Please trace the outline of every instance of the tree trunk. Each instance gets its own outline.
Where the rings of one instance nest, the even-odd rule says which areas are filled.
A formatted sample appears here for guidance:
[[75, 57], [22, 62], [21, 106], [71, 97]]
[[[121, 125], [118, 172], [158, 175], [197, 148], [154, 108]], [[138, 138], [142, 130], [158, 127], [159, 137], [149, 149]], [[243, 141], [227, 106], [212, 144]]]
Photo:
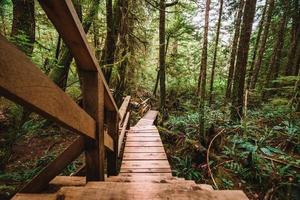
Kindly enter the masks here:
[[[13, 18], [11, 36], [14, 44], [22, 51], [28, 56], [31, 57], [33, 52], [35, 39], [35, 17], [34, 0], [22, 0], [24, 1], [16, 0], [12, 0], [13, 6]], [[31, 111], [25, 108], [23, 108], [22, 115], [18, 126], [20, 129], [23, 125], [28, 119], [31, 113]]]
[[[274, 45], [273, 50], [272, 56], [268, 67], [266, 76], [265, 81], [264, 87], [266, 88], [270, 87], [270, 81], [277, 78], [279, 73], [280, 63], [281, 56], [284, 43], [284, 38], [286, 26], [288, 11], [288, 0], [285, 0], [284, 4], [285, 7], [280, 21], [279, 28], [277, 32], [278, 34], [277, 39]], [[264, 100], [265, 96], [263, 95], [262, 95]]]
[[229, 69], [227, 82], [226, 93], [225, 95], [226, 101], [229, 101], [232, 91], [232, 84], [234, 72], [236, 56], [237, 49], [239, 36], [240, 32], [240, 26], [242, 19], [243, 10], [244, 4], [244, 0], [240, 0], [239, 5], [238, 11], [237, 12], [237, 16], [235, 22], [235, 31], [232, 44], [232, 49], [230, 57], [230, 65]]
[[233, 86], [231, 116], [233, 120], [241, 120], [243, 111], [243, 104], [244, 88], [245, 82], [246, 68], [248, 56], [249, 46], [252, 28], [255, 12], [256, 4], [256, 0], [246, 0], [245, 5], [243, 16], [243, 21], [241, 31], [239, 44], [237, 54], [236, 68], [235, 70]]
[[165, 114], [165, 99], [166, 95], [165, 76], [165, 7], [165, 0], [160, 0], [159, 7], [160, 8], [159, 13], [159, 65], [160, 91], [160, 110], [162, 113], [164, 117]]
[[249, 89], [252, 75], [255, 62], [258, 48], [261, 37], [261, 34], [262, 32], [265, 19], [266, 12], [268, 5], [268, 0], [266, 0], [265, 5], [263, 9], [263, 11], [259, 25], [258, 33], [257, 34], [255, 45], [253, 50], [253, 54], [251, 62], [251, 66], [250, 67], [246, 85], [247, 89]]
[[211, 2], [210, 0], [206, 0], [205, 19], [204, 33], [203, 40], [202, 54], [201, 61], [199, 77], [198, 85], [199, 105], [199, 136], [201, 136], [200, 141], [204, 144], [206, 143], [205, 124], [204, 112], [205, 108], [206, 85], [206, 79], [207, 59], [207, 55], [208, 39], [209, 19], [210, 4]]
[[300, 23], [299, 20], [300, 20], [299, 8], [299, 4], [298, 0], [294, 0], [292, 5], [293, 13], [292, 20], [291, 37], [290, 46], [288, 55], [288, 59], [287, 63], [285, 67], [285, 75], [288, 76], [295, 74], [295, 59], [297, 47], [300, 41], [299, 42], [300, 36], [299, 38], [300, 32], [299, 27]]
[[121, 62], [118, 66], [118, 73], [119, 75], [117, 81], [116, 89], [114, 95], [118, 106], [119, 105], [120, 106], [122, 102], [122, 98], [125, 90], [126, 78], [126, 72], [128, 63], [128, 59], [129, 47], [127, 39], [129, 36], [129, 27], [128, 25], [129, 21], [128, 0], [123, 0], [122, 3], [121, 8], [120, 6], [122, 16], [121, 19], [120, 28], [119, 30], [120, 46], [118, 47], [120, 56]]
[[[65, 90], [66, 88], [67, 80], [70, 67], [73, 57], [70, 50], [69, 49], [65, 44], [63, 44], [60, 51], [60, 55], [56, 66], [53, 67], [49, 74], [50, 79], [55, 83], [62, 89]], [[89, 11], [86, 17], [83, 21], [83, 28], [86, 33], [87, 33], [90, 28], [94, 18], [97, 16], [99, 5], [100, 0], [93, 0]], [[81, 7], [79, 3], [79, 1], [73, 1], [79, 18], [82, 18]]]
[[223, 9], [223, 0], [220, 0], [220, 4], [218, 20], [217, 26], [216, 37], [214, 53], [213, 63], [212, 68], [210, 84], [210, 90], [209, 101], [209, 105], [211, 105], [213, 100], [213, 88], [215, 72], [216, 64], [217, 55], [219, 39], [220, 30], [221, 24], [221, 20]]
[[18, 48], [23, 51], [26, 55], [31, 57], [33, 51], [35, 39], [35, 17], [34, 4], [34, 0], [12, 0], [13, 6], [13, 18], [11, 36], [13, 39], [13, 41]]
[[266, 44], [268, 37], [270, 24], [274, 7], [274, 0], [269, 0], [269, 6], [268, 8], [266, 21], [264, 24], [264, 30], [262, 38], [260, 42], [258, 56], [255, 62], [254, 67], [253, 74], [251, 78], [250, 87], [248, 88], [253, 89], [254, 89], [256, 85], [260, 70], [266, 46]]

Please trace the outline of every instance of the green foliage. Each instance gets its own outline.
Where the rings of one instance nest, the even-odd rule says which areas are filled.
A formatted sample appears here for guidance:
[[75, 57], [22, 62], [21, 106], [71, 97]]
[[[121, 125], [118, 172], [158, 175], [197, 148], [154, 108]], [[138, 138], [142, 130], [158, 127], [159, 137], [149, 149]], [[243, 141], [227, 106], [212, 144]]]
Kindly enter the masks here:
[[199, 181], [202, 179], [202, 175], [193, 165], [192, 160], [190, 156], [186, 156], [186, 157], [182, 159], [178, 157], [174, 156], [173, 155], [173, 160], [175, 167], [175, 168], [173, 171], [174, 175], [180, 177], [184, 177], [185, 179]]

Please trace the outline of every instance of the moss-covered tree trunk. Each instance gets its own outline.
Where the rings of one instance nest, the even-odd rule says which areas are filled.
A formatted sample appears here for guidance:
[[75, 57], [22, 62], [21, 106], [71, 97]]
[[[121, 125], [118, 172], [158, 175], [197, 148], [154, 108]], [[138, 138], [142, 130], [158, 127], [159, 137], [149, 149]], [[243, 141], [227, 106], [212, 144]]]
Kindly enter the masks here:
[[252, 26], [254, 18], [256, 5], [256, 0], [246, 0], [245, 5], [243, 16], [243, 21], [241, 29], [240, 39], [238, 48], [237, 53], [236, 69], [235, 70], [233, 86], [231, 116], [233, 120], [241, 120], [243, 111], [243, 104], [244, 90], [246, 70], [249, 48], [251, 32], [252, 32]]
[[208, 40], [209, 20], [209, 14], [211, 1], [207, 0], [206, 2], [205, 15], [205, 20], [204, 31], [203, 42], [201, 58], [200, 70], [198, 84], [199, 105], [199, 131], [200, 141], [204, 144], [206, 143], [205, 124], [205, 119], [204, 115], [205, 111], [205, 105], [206, 89], [206, 85], [207, 55]]
[[232, 93], [232, 86], [234, 71], [236, 58], [236, 54], [238, 45], [238, 41], [240, 32], [240, 27], [242, 19], [243, 10], [244, 4], [244, 0], [240, 0], [236, 18], [235, 21], [235, 30], [233, 39], [231, 52], [230, 59], [230, 64], [228, 74], [226, 90], [225, 97], [228, 102], [230, 98]]
[[261, 41], [260, 41], [257, 59], [255, 61], [254, 68], [251, 78], [250, 86], [249, 87], [250, 89], [254, 89], [256, 85], [261, 67], [262, 62], [264, 55], [266, 47], [266, 43], [268, 38], [270, 25], [274, 8], [274, 0], [269, 0], [269, 4], [268, 8], [266, 21], [264, 23], [264, 30]]

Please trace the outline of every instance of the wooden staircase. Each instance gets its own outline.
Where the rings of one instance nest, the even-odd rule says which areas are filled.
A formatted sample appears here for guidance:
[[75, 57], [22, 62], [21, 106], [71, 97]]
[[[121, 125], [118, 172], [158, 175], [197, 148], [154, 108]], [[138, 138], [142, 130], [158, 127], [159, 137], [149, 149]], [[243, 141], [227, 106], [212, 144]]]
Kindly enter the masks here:
[[93, 182], [95, 181], [86, 182], [86, 177], [66, 176], [57, 176], [50, 182], [49, 187], [55, 193], [31, 194], [27, 194], [19, 193], [12, 199], [17, 200], [29, 199], [33, 200], [37, 199], [44, 200], [79, 200], [81, 199], [92, 200], [105, 199], [103, 200], [118, 199], [191, 199], [214, 200], [244, 200], [248, 199], [242, 191], [232, 191], [230, 190], [216, 191], [209, 185], [203, 184], [197, 184], [193, 181], [171, 176], [171, 168], [167, 159], [159, 133], [157, 129], [153, 124], [157, 115], [157, 111], [150, 110], [146, 114], [134, 127], [131, 127], [127, 134], [121, 167], [119, 175], [107, 177], [104, 182]]

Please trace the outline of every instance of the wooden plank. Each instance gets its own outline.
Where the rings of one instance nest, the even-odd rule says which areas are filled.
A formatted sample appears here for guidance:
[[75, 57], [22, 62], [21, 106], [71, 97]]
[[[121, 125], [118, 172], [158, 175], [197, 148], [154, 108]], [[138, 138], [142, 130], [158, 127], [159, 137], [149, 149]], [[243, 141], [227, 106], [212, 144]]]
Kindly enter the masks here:
[[81, 77], [83, 98], [83, 106], [87, 113], [88, 113], [95, 119], [96, 123], [96, 136], [94, 141], [88, 138], [85, 139], [85, 155], [86, 171], [86, 175], [87, 181], [104, 181], [104, 172], [105, 152], [104, 139], [105, 141], [104, 132], [104, 86], [100, 76], [97, 72], [90, 71], [86, 71], [78, 70], [79, 76]]
[[233, 190], [232, 191], [228, 190], [211, 191], [203, 190], [196, 190], [189, 184], [181, 184], [163, 183], [159, 184], [155, 183], [127, 183], [106, 182], [102, 183], [91, 183], [89, 187], [68, 187], [62, 188], [58, 194], [66, 200], [84, 199], [88, 200], [103, 199], [101, 200], [122, 199], [140, 199], [138, 200], [152, 199], [159, 200], [164, 199], [197, 200], [201, 199], [202, 200], [248, 200], [247, 196], [241, 191]]
[[127, 137], [151, 137], [152, 136], [159, 137], [161, 136], [157, 133], [150, 132], [148, 133], [129, 133], [128, 132]]
[[138, 137], [134, 136], [136, 137], [127, 137], [126, 141], [129, 142], [133, 141], [137, 141], [152, 142], [157, 142], [161, 141], [160, 137]]
[[121, 128], [121, 132], [119, 136], [118, 143], [118, 156], [120, 155], [121, 149], [123, 142], [125, 134], [126, 128], [127, 128], [127, 124], [129, 120], [130, 114], [130, 112], [127, 112], [123, 125], [122, 130]]
[[10, 200], [57, 200], [57, 194], [28, 194], [22, 193], [18, 193]]
[[123, 161], [122, 164], [121, 169], [129, 169], [134, 168], [132, 169], [147, 168], [153, 168], [151, 169], [158, 168], [170, 168], [169, 162], [166, 160], [145, 160], [141, 161]]
[[126, 96], [122, 104], [119, 109], [120, 117], [120, 122], [123, 122], [123, 120], [128, 109], [128, 106], [130, 102], [131, 96]]
[[152, 160], [154, 159], [159, 160], [157, 159], [167, 160], [167, 158], [165, 153], [124, 153], [123, 158], [123, 160]]
[[49, 184], [51, 185], [60, 186], [84, 186], [86, 183], [86, 177], [78, 176], [56, 176], [55, 178], [51, 180]]
[[125, 153], [132, 153], [136, 152], [149, 153], [161, 153], [165, 152], [163, 147], [125, 147], [124, 152]]
[[97, 60], [93, 52], [89, 46], [86, 36], [80, 21], [75, 10], [71, 0], [38, 0], [50, 20], [54, 25], [62, 38], [67, 45], [70, 49], [76, 61], [78, 67], [83, 70], [90, 71], [97, 71], [104, 85], [105, 91], [105, 105], [108, 110], [118, 112], [118, 109], [107, 84], [100, 68]]
[[140, 176], [144, 177], [143, 176], [153, 177], [153, 176], [155, 177], [170, 178], [172, 177], [172, 174], [170, 173], [121, 173], [120, 172], [119, 177], [142, 177]]
[[124, 146], [129, 147], [140, 147], [138, 146], [143, 147], [154, 147], [156, 146], [161, 147], [163, 146], [162, 142], [126, 142], [126, 145]]
[[51, 120], [74, 132], [94, 138], [95, 138], [95, 127], [96, 129], [95, 121], [83, 110], [67, 95], [58, 87], [45, 75], [27, 58], [25, 54], [20, 51], [6, 40], [3, 36], [0, 36], [0, 94], [7, 98], [20, 104], [21, 105], [29, 108], [46, 118]]
[[84, 149], [84, 139], [83, 137], [79, 137], [63, 152], [54, 160], [51, 162], [37, 175], [27, 184], [21, 189], [21, 193], [34, 193], [39, 192], [47, 187], [48, 183], [66, 167], [82, 153]]
[[124, 169], [122, 167], [120, 172], [123, 173], [123, 172], [128, 173], [171, 173], [171, 169], [169, 168], [160, 168], [162, 169], [156, 168], [136, 168], [138, 169], [133, 168], [129, 169]]

